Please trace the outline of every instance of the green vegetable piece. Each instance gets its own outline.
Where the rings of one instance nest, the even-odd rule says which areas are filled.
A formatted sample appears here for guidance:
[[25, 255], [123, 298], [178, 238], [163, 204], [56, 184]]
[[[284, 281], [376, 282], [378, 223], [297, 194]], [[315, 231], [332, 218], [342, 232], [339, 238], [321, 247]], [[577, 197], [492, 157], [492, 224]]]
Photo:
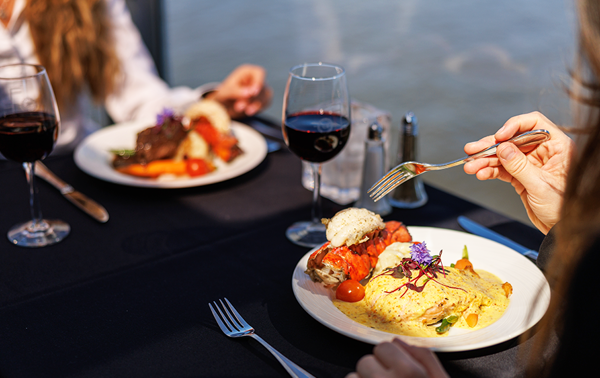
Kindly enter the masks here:
[[110, 150], [110, 152], [116, 155], [124, 157], [129, 157], [135, 155], [135, 150], [127, 149], [112, 149], [114, 150]]
[[444, 333], [448, 331], [451, 325], [446, 319], [443, 319], [442, 324], [438, 327], [435, 328], [436, 332], [440, 334]]
[[465, 244], [462, 252], [462, 257], [463, 259], [467, 259], [467, 260], [469, 259], [468, 254], [467, 246]]
[[456, 323], [458, 320], [458, 316], [450, 316], [442, 320], [442, 324], [438, 327], [436, 327], [436, 332], [440, 334], [447, 332], [450, 328], [452, 324]]

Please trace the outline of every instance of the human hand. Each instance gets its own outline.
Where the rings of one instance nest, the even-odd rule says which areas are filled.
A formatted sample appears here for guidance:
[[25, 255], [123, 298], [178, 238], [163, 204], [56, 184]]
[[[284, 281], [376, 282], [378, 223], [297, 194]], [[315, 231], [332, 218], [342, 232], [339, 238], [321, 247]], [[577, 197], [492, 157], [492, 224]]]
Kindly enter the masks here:
[[391, 342], [383, 342], [374, 347], [372, 355], [366, 355], [359, 360], [356, 367], [356, 372], [348, 374], [345, 378], [363, 378], [376, 377], [380, 378], [405, 377], [432, 377], [436, 378], [449, 377], [435, 354], [426, 348], [422, 348], [409, 345], [397, 338]]
[[554, 124], [538, 111], [513, 117], [506, 122], [503, 127], [492, 136], [488, 136], [478, 141], [466, 144], [464, 149], [467, 154], [472, 154], [480, 151], [496, 143], [504, 141], [518, 134], [535, 129], [547, 129], [550, 133], [550, 139], [542, 144], [526, 147], [522, 151], [511, 143], [503, 143], [498, 146], [496, 156], [476, 159], [464, 165], [464, 171], [468, 174], [475, 174], [479, 180], [498, 179], [510, 183], [521, 198], [530, 219], [535, 226], [545, 234], [558, 222], [566, 181], [568, 166], [574, 146], [573, 141]]
[[272, 97], [272, 90], [265, 82], [266, 72], [262, 67], [248, 64], [244, 64], [239, 66], [229, 74], [225, 80], [207, 97], [218, 101], [226, 107], [231, 117], [236, 118], [253, 115], [269, 105]]

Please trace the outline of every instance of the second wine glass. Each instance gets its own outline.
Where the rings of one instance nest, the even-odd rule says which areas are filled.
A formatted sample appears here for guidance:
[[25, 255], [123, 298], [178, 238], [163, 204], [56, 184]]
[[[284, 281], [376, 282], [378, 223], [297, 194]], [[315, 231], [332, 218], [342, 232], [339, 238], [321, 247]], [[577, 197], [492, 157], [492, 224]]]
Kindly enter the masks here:
[[351, 123], [350, 100], [345, 72], [341, 66], [322, 63], [306, 63], [291, 68], [284, 94], [282, 116], [283, 135], [288, 148], [301, 159], [310, 163], [313, 173], [313, 189], [312, 216], [310, 221], [296, 222], [287, 229], [286, 234], [289, 240], [296, 244], [308, 247], [318, 246], [326, 242], [325, 227], [321, 222], [320, 183], [321, 179], [321, 163], [332, 159], [344, 148], [350, 135]]

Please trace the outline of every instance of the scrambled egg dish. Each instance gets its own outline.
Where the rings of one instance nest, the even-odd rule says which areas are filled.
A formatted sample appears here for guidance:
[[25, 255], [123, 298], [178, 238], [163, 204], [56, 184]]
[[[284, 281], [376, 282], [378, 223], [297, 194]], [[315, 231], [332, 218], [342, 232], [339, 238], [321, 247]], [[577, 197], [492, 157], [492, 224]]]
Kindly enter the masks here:
[[443, 319], [449, 320], [453, 327], [472, 329], [483, 328], [500, 318], [508, 306], [510, 293], [506, 286], [499, 278], [492, 274], [481, 270], [473, 271], [444, 266], [444, 273], [439, 271], [434, 279], [425, 275], [414, 281], [418, 274], [413, 274], [411, 278], [398, 274], [384, 273], [376, 274], [370, 279], [365, 288], [365, 297], [360, 301], [351, 303], [334, 299], [334, 305], [353, 320], [375, 329], [397, 334], [420, 337], [431, 337], [446, 336], [448, 332], [440, 332], [439, 327]]

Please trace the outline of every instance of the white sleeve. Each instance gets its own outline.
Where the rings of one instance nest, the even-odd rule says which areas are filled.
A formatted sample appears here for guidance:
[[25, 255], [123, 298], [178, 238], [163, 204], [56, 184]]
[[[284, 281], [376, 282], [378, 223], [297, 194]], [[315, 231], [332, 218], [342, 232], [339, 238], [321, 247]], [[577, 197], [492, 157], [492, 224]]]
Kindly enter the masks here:
[[115, 122], [120, 122], [143, 119], [152, 119], [165, 108], [170, 108], [178, 112], [182, 112], [190, 105], [200, 99], [205, 86], [195, 89], [184, 87], [170, 88], [158, 75], [153, 61], [139, 33], [132, 20], [124, 0], [106, 0], [113, 25], [116, 52], [121, 63], [122, 79], [116, 92], [107, 97], [105, 104], [108, 113]]

